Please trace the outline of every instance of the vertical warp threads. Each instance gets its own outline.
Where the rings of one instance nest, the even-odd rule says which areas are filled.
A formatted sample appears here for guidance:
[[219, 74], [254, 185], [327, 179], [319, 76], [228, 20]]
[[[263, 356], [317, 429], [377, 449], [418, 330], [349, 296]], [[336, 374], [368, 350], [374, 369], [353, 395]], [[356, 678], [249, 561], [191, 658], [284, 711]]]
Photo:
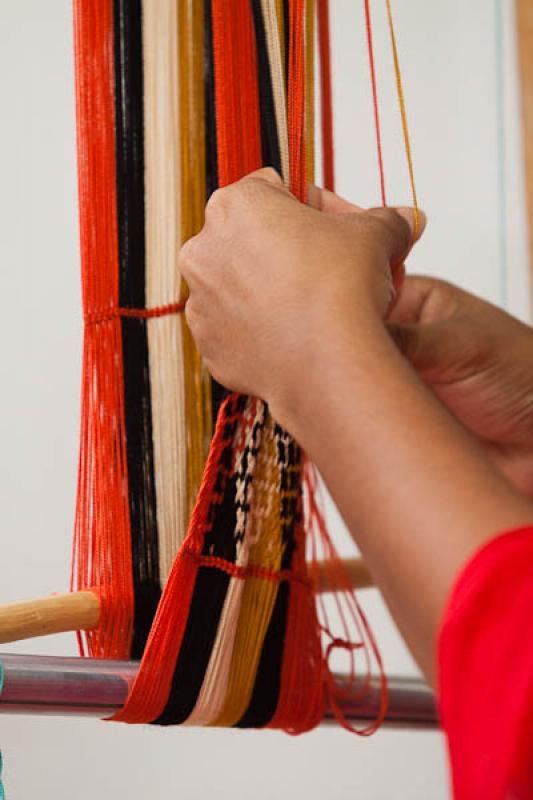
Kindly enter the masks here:
[[[122, 308], [146, 308], [145, 271], [144, 195], [144, 144], [142, 38], [141, 8], [140, 1], [114, 0], [114, 63], [116, 150], [116, 175], [119, 242], [119, 303]], [[125, 414], [134, 594], [134, 614], [132, 656], [138, 658], [142, 654], [160, 596], [160, 587], [152, 425], [151, 390], [151, 375], [148, 365], [147, 323], [143, 318], [122, 317], [122, 328]]]
[[[123, 350], [121, 320], [115, 317], [85, 326], [83, 353], [79, 467], [72, 567], [72, 590], [96, 589], [100, 597], [101, 610], [98, 628], [80, 637], [80, 648], [94, 657], [128, 658], [133, 624], [133, 582], [129, 502], [124, 486], [128, 487], [124, 397]], [[75, 37], [78, 170], [83, 314], [119, 306], [118, 231], [116, 189], [113, 45], [113, 6], [106, 0], [93, 0], [91, 6], [81, 2], [76, 3], [74, 17]]]
[[262, 151], [262, 166], [272, 166], [280, 175], [282, 170], [278, 130], [268, 51], [266, 25], [263, 15], [261, 0], [251, 0], [251, 4], [255, 33], [257, 61], [257, 78], [259, 93], [259, 104]]
[[289, 170], [291, 191], [300, 201], [305, 202], [307, 195], [307, 182], [305, 140], [305, 37], [304, 13], [305, 5], [304, 0], [289, 0], [290, 25], [289, 46], [289, 57], [288, 126], [290, 166]]
[[[180, 178], [178, 83], [178, 20], [175, 0], [142, 0], [143, 30], [145, 129], [146, 245], [146, 299], [150, 307], [163, 305], [180, 297], [180, 278], [176, 269], [177, 256], [181, 242], [180, 233], [181, 208], [179, 200]], [[187, 463], [187, 425], [184, 394], [184, 361], [180, 316], [170, 315], [147, 321], [152, 410], [160, 574], [162, 589], [165, 584], [178, 547], [185, 535], [188, 505], [186, 477]]]
[[329, 0], [316, 0], [317, 4], [320, 78], [321, 117], [323, 186], [327, 189], [333, 191], [335, 186], [333, 142], [333, 108], [331, 74], [330, 30], [329, 17]]
[[365, 0], [365, 20], [367, 39], [367, 46], [372, 95], [377, 158], [379, 174], [381, 202], [383, 206], [387, 206], [386, 195], [384, 167], [382, 148], [381, 131], [379, 108], [374, 53], [372, 28], [370, 0]]
[[[205, 130], [203, 67], [204, 1], [191, 2], [181, 0], [178, 4], [179, 96], [181, 171], [181, 243], [199, 232], [203, 224], [206, 199]], [[187, 423], [187, 493], [186, 522], [189, 518], [200, 486], [211, 434], [211, 392], [210, 379], [204, 367], [184, 316], [181, 319], [184, 365], [185, 410]], [[182, 279], [180, 297], [186, 297], [188, 289]]]
[[315, 31], [316, 9], [316, 0], [306, 0], [305, 19], [305, 114], [307, 173], [307, 181], [312, 185], [315, 181], [315, 74]]
[[287, 102], [284, 72], [284, 54], [282, 47], [284, 40], [280, 27], [282, 17], [279, 12], [277, 0], [261, 0], [261, 7], [266, 35], [266, 43], [268, 55], [273, 96], [280, 156], [280, 164], [281, 174], [286, 185], [289, 183], [289, 151], [287, 125]]
[[[212, 194], [219, 186], [216, 123], [214, 62], [211, 0], [204, 0], [204, 51], [203, 55], [204, 65], [204, 114], [205, 148], [206, 190], [206, 201], [208, 201]], [[219, 410], [226, 396], [226, 390], [211, 378], [211, 410], [213, 427], [215, 426]]]
[[[285, 627], [283, 657], [281, 662], [279, 699], [275, 714], [269, 722], [269, 727], [279, 727], [294, 733], [309, 729], [318, 724], [323, 712], [322, 662], [316, 610], [312, 594], [304, 583], [292, 582], [285, 590], [287, 607]], [[288, 117], [291, 190], [300, 200], [305, 201], [307, 194], [307, 177], [305, 143], [305, 43], [304, 0], [289, 0], [289, 50], [288, 54], [289, 72]], [[302, 457], [298, 447], [277, 424], [275, 428], [281, 474], [281, 503], [282, 535], [287, 536], [281, 566], [291, 562], [298, 572], [305, 572], [305, 540], [302, 511], [301, 477]]]
[[393, 57], [397, 94], [400, 112], [404, 143], [405, 152], [408, 168], [414, 214], [414, 235], [415, 241], [418, 236], [420, 228], [420, 224], [418, 204], [409, 132], [406, 107], [397, 45], [391, 6], [391, 0], [385, 0], [387, 13], [390, 40]]
[[[384, 714], [386, 687], [375, 641], [339, 564], [333, 569], [339, 593], [335, 600], [342, 636], [334, 636], [325, 605], [314, 597], [306, 562], [306, 541], [314, 563], [320, 553], [335, 563], [336, 555], [318, 505], [316, 480], [295, 442], [273, 419], [262, 400], [214, 391], [213, 407], [220, 410], [204, 470], [212, 409], [210, 385], [181, 312], [188, 291], [175, 267], [180, 244], [200, 229], [208, 194], [266, 163], [278, 168], [295, 196], [303, 202], [314, 171], [314, 40], [317, 15], [321, 74], [324, 184], [334, 188], [328, 0], [133, 0], [75, 0], [80, 217], [85, 328], [80, 465], [73, 565], [73, 588], [92, 588], [100, 594], [102, 610], [99, 628], [86, 636], [90, 654], [111, 657], [142, 655], [142, 664], [124, 707], [113, 719], [124, 722], [281, 728], [295, 734], [314, 727], [322, 717], [326, 697], [342, 725], [328, 659], [341, 646], [350, 656], [352, 682], [364, 702], [373, 658], [382, 679], [382, 699], [377, 721], [357, 733], [369, 734]], [[384, 184], [368, 1], [367, 31], [383, 200]], [[403, 120], [405, 111], [396, 53], [395, 60]]]

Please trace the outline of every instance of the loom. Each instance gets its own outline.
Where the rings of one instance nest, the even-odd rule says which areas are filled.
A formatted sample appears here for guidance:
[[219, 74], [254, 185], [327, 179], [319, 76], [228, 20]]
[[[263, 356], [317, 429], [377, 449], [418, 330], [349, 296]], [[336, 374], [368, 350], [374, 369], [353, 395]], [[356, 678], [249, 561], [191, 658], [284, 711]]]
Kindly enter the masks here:
[[[325, 526], [315, 470], [261, 400], [228, 393], [207, 375], [183, 317], [188, 290], [175, 268], [179, 246], [202, 227], [205, 204], [213, 192], [263, 165], [275, 167], [296, 197], [305, 203], [308, 182], [315, 181], [315, 38], [318, 42], [323, 183], [334, 189], [330, 48], [327, 0], [74, 0], [81, 257], [84, 324], [81, 436], [71, 593], [0, 609], [0, 642], [67, 630], [77, 630], [82, 661], [1, 657], [5, 679], [0, 709], [102, 713], [119, 722], [274, 728], [300, 734], [330, 717], [354, 732], [369, 735], [383, 722], [436, 725], [432, 696], [419, 683], [392, 681], [389, 696], [377, 645], [353, 591], [373, 583], [361, 559], [341, 562]], [[370, 3], [364, 2], [381, 197], [386, 202]], [[390, 0], [385, 0], [413, 203], [417, 207], [411, 152]], [[330, 656], [338, 650], [348, 655], [348, 672], [339, 677], [330, 669]], [[336, 620], [322, 597], [325, 592], [333, 594]], [[39, 685], [57, 702], [39, 702]], [[87, 685], [96, 691], [87, 702]]]

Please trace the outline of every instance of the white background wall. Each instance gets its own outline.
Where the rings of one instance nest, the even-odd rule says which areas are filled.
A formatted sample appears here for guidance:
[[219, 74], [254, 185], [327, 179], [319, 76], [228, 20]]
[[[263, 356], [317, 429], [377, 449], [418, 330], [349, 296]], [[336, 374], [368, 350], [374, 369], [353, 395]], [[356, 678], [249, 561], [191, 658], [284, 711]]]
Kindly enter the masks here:
[[[81, 331], [75, 161], [71, 0], [0, 0], [0, 306], [0, 497], [1, 521], [0, 597], [3, 602], [64, 590], [68, 585], [69, 551], [75, 494]], [[89, 720], [0, 716], [0, 743], [4, 756], [8, 800], [88, 800], [94, 798], [248, 798], [395, 798], [441, 800], [448, 795], [443, 739], [439, 733], [381, 731], [370, 740], [356, 739], [337, 729], [322, 729], [297, 739], [271, 732], [129, 728]], [[527, 317], [527, 266], [511, 0], [504, 0], [505, 160], [500, 172], [498, 158], [496, 4], [487, 0], [395, 0], [397, 30], [407, 95], [420, 200], [430, 219], [429, 229], [412, 260], [411, 269], [447, 277], [498, 302], [507, 294], [511, 310]], [[332, 0], [338, 190], [361, 204], [377, 205], [378, 199], [361, 0]], [[410, 202], [381, 3], [374, 3], [376, 47], [381, 90], [386, 166], [391, 202]], [[361, 597], [377, 635], [390, 673], [415, 674], [415, 669], [376, 594]], [[75, 654], [73, 636], [63, 636], [4, 648], [11, 651], [56, 654]], [[344, 553], [351, 550], [337, 518], [333, 522]]]

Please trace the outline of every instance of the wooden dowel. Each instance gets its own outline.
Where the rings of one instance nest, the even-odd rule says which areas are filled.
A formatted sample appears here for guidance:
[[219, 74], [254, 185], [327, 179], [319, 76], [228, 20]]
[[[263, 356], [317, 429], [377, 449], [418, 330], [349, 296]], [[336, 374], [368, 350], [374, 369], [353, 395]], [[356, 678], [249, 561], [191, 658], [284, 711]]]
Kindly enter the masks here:
[[90, 590], [76, 593], [54, 595], [45, 598], [9, 604], [0, 607], [0, 643], [4, 643], [69, 631], [89, 630], [97, 625], [100, 611], [98, 598]]
[[[362, 558], [343, 559], [343, 567], [348, 576], [352, 588], [356, 590], [373, 587], [374, 581]], [[330, 569], [327, 562], [318, 562], [316, 570], [316, 574], [313, 576], [315, 584], [316, 591], [320, 593], [334, 592], [337, 588], [331, 579], [331, 573], [335, 568]]]
[[[98, 624], [100, 610], [99, 601], [95, 594], [88, 591], [66, 594], [58, 594], [43, 598], [0, 606], [0, 644], [69, 631], [91, 630]], [[360, 589], [373, 586], [373, 581], [361, 558], [351, 558], [343, 562], [353, 588]], [[336, 587], [332, 584], [327, 562], [318, 563], [314, 577], [317, 592], [324, 593], [334, 591]]]

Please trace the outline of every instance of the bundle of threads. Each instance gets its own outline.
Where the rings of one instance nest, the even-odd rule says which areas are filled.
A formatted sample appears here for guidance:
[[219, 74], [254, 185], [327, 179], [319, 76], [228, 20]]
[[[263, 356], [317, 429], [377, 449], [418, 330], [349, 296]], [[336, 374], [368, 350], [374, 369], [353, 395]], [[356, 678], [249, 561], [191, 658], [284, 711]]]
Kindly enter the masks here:
[[[99, 627], [80, 636], [81, 654], [104, 658], [139, 658], [142, 663], [124, 708], [113, 718], [123, 722], [279, 728], [295, 734], [316, 727], [328, 705], [346, 728], [328, 660], [339, 649], [348, 654], [349, 667], [344, 689], [373, 705], [370, 676], [377, 667], [382, 694], [375, 720], [358, 732], [367, 734], [376, 729], [386, 710], [386, 685], [376, 644], [324, 525], [314, 469], [288, 434], [272, 418], [263, 400], [228, 393], [208, 377], [182, 315], [188, 291], [176, 268], [179, 246], [202, 228], [205, 203], [213, 191], [262, 166], [274, 166], [296, 197], [305, 202], [307, 185], [314, 180], [315, 39], [318, 43], [324, 183], [333, 189], [331, 85], [328, 0], [74, 0], [82, 280], [85, 327], [83, 363], [80, 463], [71, 589], [97, 592], [101, 609]], [[338, 590], [333, 603], [340, 631], [334, 635], [327, 605], [314, 596], [312, 577], [314, 563], [328, 558]], [[374, 91], [377, 140], [380, 148], [377, 99]], [[373, 65], [368, 1], [368, 47]]]

